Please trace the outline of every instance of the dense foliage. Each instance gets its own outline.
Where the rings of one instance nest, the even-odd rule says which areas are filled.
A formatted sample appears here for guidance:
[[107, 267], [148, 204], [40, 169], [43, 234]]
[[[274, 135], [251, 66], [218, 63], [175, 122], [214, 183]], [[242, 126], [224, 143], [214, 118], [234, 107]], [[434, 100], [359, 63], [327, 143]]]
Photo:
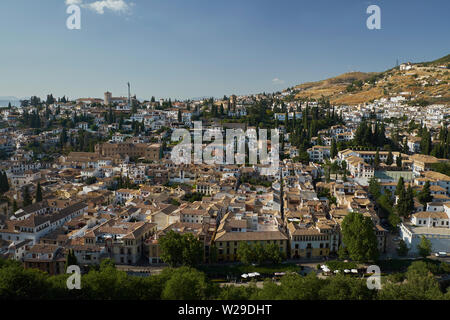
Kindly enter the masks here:
[[199, 264], [203, 261], [203, 244], [191, 233], [180, 234], [171, 230], [159, 239], [159, 243], [161, 250], [161, 257], [165, 263], [173, 267], [180, 265], [191, 266], [195, 266]]
[[249, 244], [246, 242], [241, 242], [238, 247], [237, 252], [239, 258], [243, 263], [248, 264], [255, 263], [262, 264], [268, 262], [276, 264], [279, 263], [285, 259], [285, 253], [281, 252], [279, 246], [275, 243], [271, 243], [264, 246], [258, 242], [255, 244]]
[[354, 260], [359, 261], [365, 261], [376, 260], [379, 255], [376, 236], [373, 223], [371, 219], [358, 212], [352, 212], [344, 218], [342, 225], [342, 233], [344, 245], [349, 257]]
[[261, 289], [253, 283], [243, 286], [226, 285], [222, 287], [212, 283], [204, 273], [190, 267], [170, 268], [164, 269], [160, 274], [143, 277], [128, 276], [125, 272], [117, 270], [111, 260], [104, 260], [98, 268], [94, 268], [82, 276], [80, 290], [68, 290], [66, 286], [68, 275], [49, 276], [45, 273], [32, 269], [25, 269], [17, 262], [0, 260], [0, 299], [82, 299], [105, 300], [157, 300], [161, 299], [172, 300], [202, 300], [206, 299], [235, 300], [257, 300], [261, 299], [274, 300], [278, 299], [291, 300], [341, 300], [345, 299], [356, 300], [387, 299], [450, 299], [450, 293], [442, 293], [433, 274], [433, 265], [420, 261], [412, 263], [405, 274], [396, 274], [382, 278], [383, 286], [380, 291], [367, 289], [366, 279], [341, 274], [323, 279], [317, 277], [313, 272], [304, 277], [296, 273], [289, 273], [281, 279], [279, 285], [267, 279]]

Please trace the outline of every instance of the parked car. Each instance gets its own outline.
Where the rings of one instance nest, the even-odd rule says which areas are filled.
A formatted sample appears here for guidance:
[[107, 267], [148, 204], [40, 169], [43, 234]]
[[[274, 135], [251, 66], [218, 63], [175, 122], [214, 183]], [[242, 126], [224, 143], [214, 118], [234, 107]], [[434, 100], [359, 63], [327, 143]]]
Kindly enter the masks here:
[[439, 257], [447, 257], [447, 253], [445, 252], [439, 252], [434, 254], [436, 255], [434, 256]]

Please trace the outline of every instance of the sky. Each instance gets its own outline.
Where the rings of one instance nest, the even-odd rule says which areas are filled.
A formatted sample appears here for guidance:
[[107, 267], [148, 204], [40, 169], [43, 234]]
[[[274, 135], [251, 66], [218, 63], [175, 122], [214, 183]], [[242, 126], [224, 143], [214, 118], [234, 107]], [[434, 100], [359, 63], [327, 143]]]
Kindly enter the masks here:
[[[66, 96], [70, 98], [89, 97], [103, 98], [103, 93], [108, 90], [115, 96], [127, 95], [127, 81], [131, 83], [132, 91], [139, 99], [160, 98], [184, 99], [197, 97], [247, 94], [278, 91], [305, 82], [319, 80], [352, 71], [375, 72], [393, 68], [397, 60], [417, 62], [434, 60], [450, 53], [450, 1], [446, 0], [372, 0], [109, 0], [1, 0], [0, 5], [0, 96], [28, 97], [32, 95], [43, 97], [51, 93], [56, 97]], [[67, 7], [75, 3], [81, 8], [81, 30], [70, 30], [66, 27]], [[381, 30], [369, 30], [366, 25], [368, 5], [378, 5], [381, 10]]]

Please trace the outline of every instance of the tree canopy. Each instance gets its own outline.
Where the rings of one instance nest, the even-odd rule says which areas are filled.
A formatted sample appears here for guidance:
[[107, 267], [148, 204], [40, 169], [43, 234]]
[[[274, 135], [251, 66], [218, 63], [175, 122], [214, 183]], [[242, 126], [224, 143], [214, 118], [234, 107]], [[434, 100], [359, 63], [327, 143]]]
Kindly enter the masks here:
[[350, 258], [357, 261], [363, 261], [376, 260], [379, 254], [378, 250], [377, 239], [374, 228], [374, 225], [371, 219], [358, 212], [352, 212], [344, 218], [342, 225], [342, 230], [343, 242], [348, 252]]
[[0, 299], [46, 299], [50, 300], [61, 299], [106, 300], [203, 300], [208, 299], [231, 300], [274, 300], [278, 299], [291, 300], [338, 300], [411, 299], [425, 300], [432, 299], [450, 299], [450, 294], [442, 293], [434, 276], [436, 272], [449, 272], [450, 266], [442, 261], [439, 266], [427, 261], [414, 261], [404, 275], [398, 273], [384, 278], [381, 290], [368, 290], [366, 279], [340, 274], [325, 278], [319, 278], [313, 271], [305, 276], [287, 272], [278, 285], [268, 278], [260, 288], [254, 283], [239, 286], [227, 285], [220, 287], [209, 280], [205, 273], [189, 267], [165, 268], [161, 273], [142, 277], [132, 276], [123, 271], [118, 270], [111, 259], [104, 259], [99, 266], [92, 267], [81, 279], [81, 290], [68, 290], [66, 284], [69, 274], [53, 276], [35, 269], [24, 269], [20, 262], [0, 259]]
[[158, 239], [161, 251], [161, 257], [163, 261], [173, 267], [180, 265], [191, 266], [195, 266], [203, 261], [203, 244], [190, 233], [181, 234], [172, 230]]
[[417, 246], [418, 251], [420, 256], [421, 256], [424, 258], [428, 257], [431, 254], [432, 250], [432, 246], [431, 241], [424, 236], [422, 236], [421, 239], [420, 243]]
[[259, 242], [253, 244], [249, 244], [246, 242], [240, 242], [237, 250], [237, 254], [240, 261], [246, 264], [256, 263], [261, 264], [268, 262], [275, 264], [281, 263], [285, 256], [280, 250], [279, 246], [275, 243], [271, 243], [264, 246]]

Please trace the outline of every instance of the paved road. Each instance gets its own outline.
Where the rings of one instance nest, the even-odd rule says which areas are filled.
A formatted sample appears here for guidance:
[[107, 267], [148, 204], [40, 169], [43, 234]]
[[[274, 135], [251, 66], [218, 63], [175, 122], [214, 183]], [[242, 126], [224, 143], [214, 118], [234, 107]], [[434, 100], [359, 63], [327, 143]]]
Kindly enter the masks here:
[[166, 266], [140, 266], [120, 265], [116, 265], [117, 269], [123, 271], [128, 272], [132, 274], [137, 274], [137, 275], [141, 274], [146, 275], [144, 274], [151, 275], [160, 274], [165, 267], [166, 269]]
[[[134, 275], [142, 275], [142, 276], [159, 274], [168, 266], [162, 265], [143, 266], [145, 265], [138, 266], [122, 265], [117, 265], [117, 269], [127, 272]], [[321, 275], [317, 268], [317, 264], [325, 264], [327, 260], [321, 259], [315, 259], [313, 260], [290, 260], [289, 263], [295, 263], [299, 266], [303, 266], [303, 270], [302, 273], [305, 274], [312, 272], [316, 272], [320, 277]], [[395, 248], [394, 245], [390, 247], [390, 251], [381, 258], [391, 257], [393, 259], [411, 259], [414, 257], [398, 257], [395, 251], [394, 255]], [[450, 263], [450, 256], [444, 258], [434, 256], [434, 255], [427, 258], [443, 261], [449, 263]], [[235, 284], [234, 282], [228, 284]]]
[[[236, 286], [238, 287], [243, 286], [247, 286], [251, 283], [250, 282], [238, 283], [232, 282], [228, 282], [226, 283], [220, 283], [219, 285], [220, 287], [229, 286]], [[257, 281], [256, 284], [257, 288], [263, 288], [264, 281]], [[279, 281], [275, 281], [275, 283], [280, 284]]]
[[389, 257], [393, 259], [394, 259], [398, 258], [397, 249], [399, 241], [395, 241], [393, 240], [399, 236], [397, 235], [393, 235], [392, 233], [388, 233], [387, 235], [386, 244], [386, 253], [381, 255], [383, 257]]

